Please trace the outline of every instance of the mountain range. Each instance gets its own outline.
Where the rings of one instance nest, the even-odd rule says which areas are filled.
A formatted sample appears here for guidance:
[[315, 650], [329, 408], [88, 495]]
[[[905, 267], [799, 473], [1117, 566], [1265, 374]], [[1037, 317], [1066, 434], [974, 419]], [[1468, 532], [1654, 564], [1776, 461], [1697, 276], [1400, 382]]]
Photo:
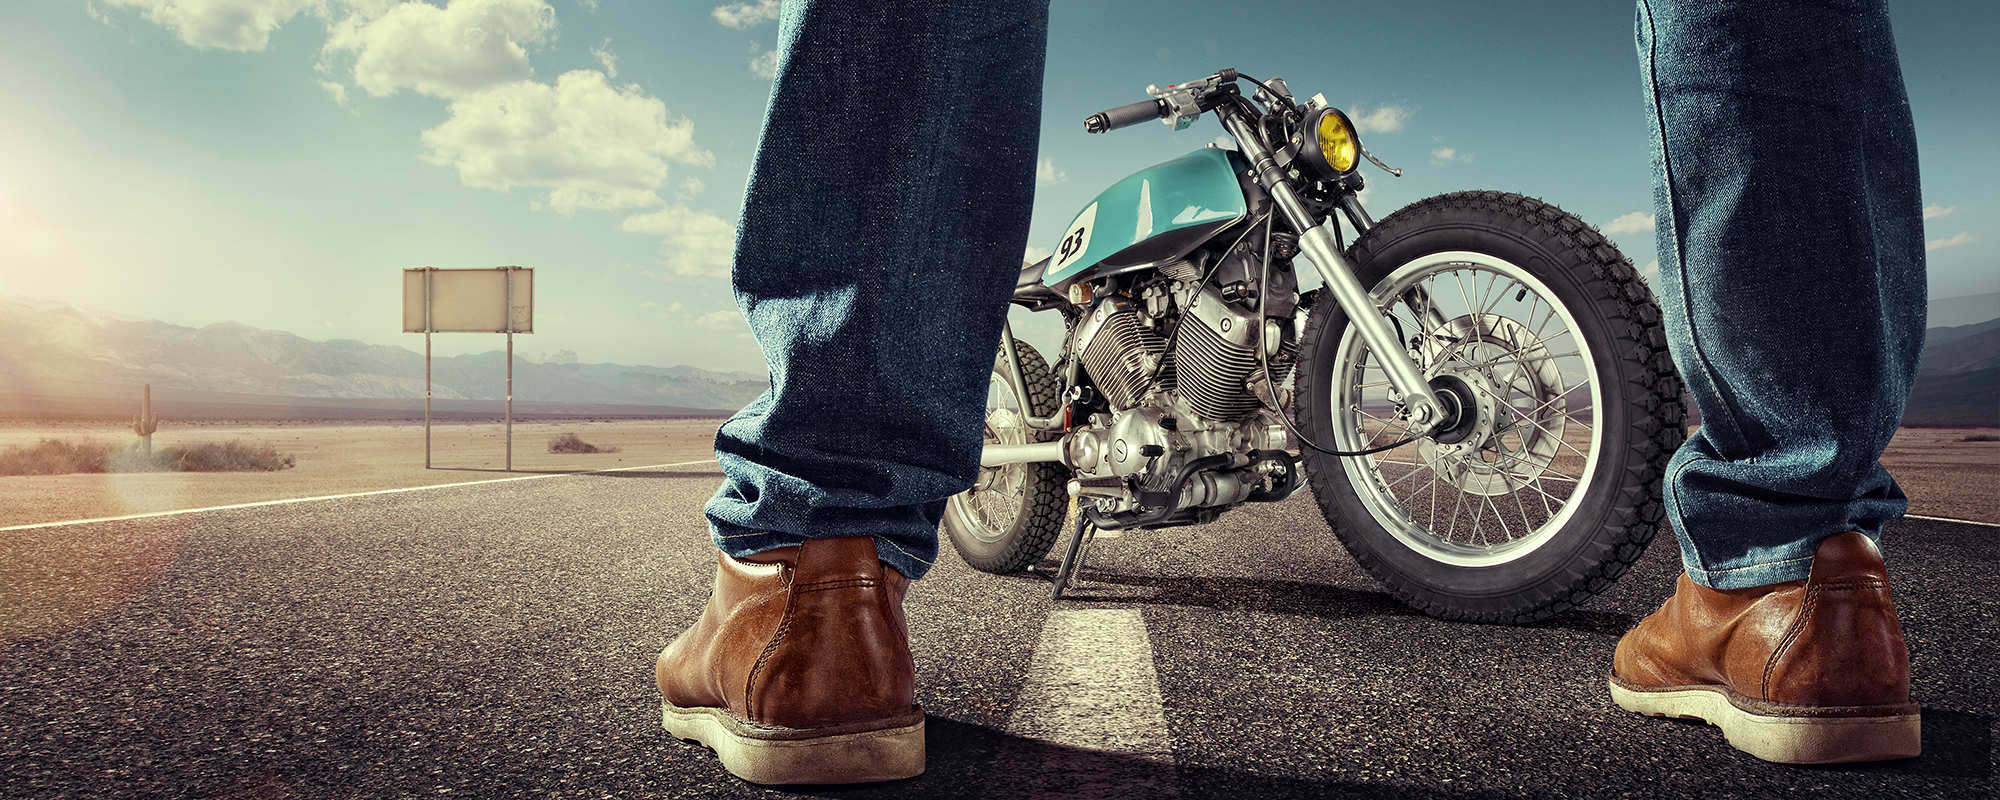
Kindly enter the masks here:
[[[50, 407], [76, 409], [80, 415], [131, 414], [140, 384], [150, 384], [158, 395], [219, 407], [263, 404], [278, 416], [420, 416], [424, 394], [424, 356], [410, 349], [342, 339], [317, 342], [293, 334], [225, 322], [194, 329], [153, 320], [120, 320], [67, 308], [43, 309], [0, 299], [0, 415], [46, 416]], [[638, 414], [641, 406], [665, 415], [735, 411], [769, 388], [765, 377], [741, 372], [719, 373], [696, 368], [536, 362], [515, 356], [514, 400], [549, 414]], [[2000, 427], [2000, 318], [1981, 323], [1928, 329], [1918, 380], [1902, 422], [1907, 425], [1934, 427]], [[492, 403], [505, 397], [505, 358], [498, 352], [433, 359], [433, 397], [453, 415], [491, 416]]]
[[[153, 320], [122, 321], [66, 308], [44, 310], [0, 299], [0, 393], [58, 395], [86, 392], [85, 384], [126, 386], [122, 397], [131, 398], [139, 384], [150, 384], [155, 390], [334, 400], [422, 399], [425, 395], [425, 357], [410, 349], [343, 339], [316, 342], [287, 332], [266, 330], [226, 321], [194, 329]], [[516, 355], [513, 366], [513, 395], [516, 402], [648, 406], [735, 411], [766, 390], [769, 384], [763, 377], [739, 372], [719, 373], [686, 366], [667, 367], [533, 362]], [[506, 358], [499, 352], [432, 359], [432, 396], [439, 400], [500, 400], [506, 395]]]
[[1919, 372], [1903, 420], [1904, 425], [1931, 427], [2000, 427], [2000, 318], [1976, 324], [1928, 329]]

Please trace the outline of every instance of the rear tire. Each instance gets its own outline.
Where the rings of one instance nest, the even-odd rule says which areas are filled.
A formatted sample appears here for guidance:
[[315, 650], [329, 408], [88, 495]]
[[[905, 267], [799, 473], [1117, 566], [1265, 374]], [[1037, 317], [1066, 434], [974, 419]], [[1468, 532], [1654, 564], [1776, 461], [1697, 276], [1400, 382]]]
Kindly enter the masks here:
[[[1307, 476], [1324, 516], [1356, 560], [1404, 603], [1447, 620], [1524, 624], [1564, 612], [1603, 590], [1640, 557], [1663, 517], [1661, 474], [1684, 437], [1681, 383], [1667, 352], [1658, 304], [1629, 261], [1595, 229], [1551, 204], [1499, 192], [1464, 192], [1430, 198], [1394, 213], [1356, 240], [1347, 257], [1359, 280], [1392, 315], [1404, 344], [1434, 386], [1451, 385], [1477, 417], [1471, 424], [1371, 456], [1339, 457], [1304, 448]], [[1295, 413], [1311, 441], [1331, 449], [1356, 452], [1412, 437], [1383, 370], [1337, 304], [1323, 301], [1310, 316], [1302, 342]]]
[[[1067, 468], [1055, 461], [982, 468], [976, 487], [947, 500], [942, 527], [960, 556], [976, 570], [1005, 575], [1025, 570], [1044, 558], [1057, 540], [1067, 514]], [[1025, 444], [1052, 441], [1060, 435], [1031, 428], [1022, 421], [1004, 351], [997, 353], [990, 381], [985, 431], [986, 443]], [[1060, 386], [1041, 355], [1027, 343], [1015, 341], [1031, 417], [1047, 417], [1056, 410]]]

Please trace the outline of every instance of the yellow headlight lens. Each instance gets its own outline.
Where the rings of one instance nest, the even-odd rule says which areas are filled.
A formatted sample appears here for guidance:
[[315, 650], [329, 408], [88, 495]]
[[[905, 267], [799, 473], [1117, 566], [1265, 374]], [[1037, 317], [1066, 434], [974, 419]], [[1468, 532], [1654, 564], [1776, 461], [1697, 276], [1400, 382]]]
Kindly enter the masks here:
[[1338, 113], [1321, 114], [1317, 132], [1318, 145], [1325, 160], [1335, 170], [1343, 173], [1353, 170], [1357, 155], [1357, 142], [1343, 115]]

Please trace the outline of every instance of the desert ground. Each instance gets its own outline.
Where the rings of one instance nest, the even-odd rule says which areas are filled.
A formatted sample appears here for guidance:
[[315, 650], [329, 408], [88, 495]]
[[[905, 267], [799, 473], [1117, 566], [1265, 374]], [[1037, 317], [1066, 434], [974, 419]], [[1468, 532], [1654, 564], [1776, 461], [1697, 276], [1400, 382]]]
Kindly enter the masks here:
[[[346, 494], [551, 473], [565, 473], [701, 461], [712, 458], [712, 437], [721, 419], [604, 420], [514, 423], [512, 473], [508, 473], [505, 424], [432, 424], [430, 469], [425, 469], [425, 435], [422, 421], [179, 422], [163, 420], [153, 438], [154, 447], [235, 441], [266, 443], [295, 457], [295, 467], [275, 472], [193, 473], [129, 473], [0, 477], [0, 527]], [[124, 444], [136, 439], [128, 424], [106, 421], [0, 421], [0, 449], [56, 438]], [[548, 453], [549, 439], [568, 432], [599, 448], [619, 447], [619, 452], [587, 454]]]
[[[421, 422], [194, 422], [163, 421], [154, 438], [155, 447], [237, 440], [271, 445], [296, 457], [296, 467], [276, 472], [236, 473], [141, 473], [0, 477], [0, 528], [56, 522], [499, 479], [511, 477], [685, 463], [712, 459], [711, 441], [720, 419], [676, 419], [668, 420], [598, 420], [517, 422], [513, 427], [513, 472], [506, 472], [506, 431], [501, 423], [432, 425], [432, 469], [424, 466], [424, 428]], [[2000, 433], [1992, 429], [1903, 428], [1882, 459], [1912, 499], [1910, 514], [2000, 524], [2000, 441], [1963, 441], [1972, 435]], [[124, 443], [135, 438], [126, 424], [108, 421], [0, 421], [0, 449], [56, 438]], [[572, 432], [590, 444], [621, 449], [616, 453], [558, 454], [547, 452], [550, 438]]]

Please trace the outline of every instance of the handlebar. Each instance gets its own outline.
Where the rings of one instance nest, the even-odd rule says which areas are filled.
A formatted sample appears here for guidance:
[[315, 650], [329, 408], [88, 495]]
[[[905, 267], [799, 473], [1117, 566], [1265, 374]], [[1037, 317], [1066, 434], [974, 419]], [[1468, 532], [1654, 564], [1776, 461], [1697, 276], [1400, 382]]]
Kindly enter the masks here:
[[1152, 99], [1110, 109], [1091, 116], [1085, 120], [1086, 133], [1099, 133], [1159, 119], [1165, 115], [1169, 105], [1161, 99]]

